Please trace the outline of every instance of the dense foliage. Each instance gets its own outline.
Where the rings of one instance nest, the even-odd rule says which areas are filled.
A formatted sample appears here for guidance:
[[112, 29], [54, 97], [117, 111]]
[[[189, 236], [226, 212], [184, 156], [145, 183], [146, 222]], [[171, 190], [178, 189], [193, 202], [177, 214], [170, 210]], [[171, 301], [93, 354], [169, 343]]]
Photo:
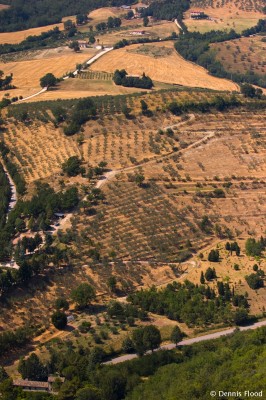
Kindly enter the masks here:
[[0, 194], [0, 230], [5, 226], [6, 220], [6, 215], [8, 210], [9, 202], [11, 198], [11, 191], [9, 181], [7, 176], [1, 164], [0, 165], [0, 185], [1, 189]]
[[[105, 359], [106, 353], [100, 348], [74, 350], [70, 345], [65, 352], [52, 347], [50, 359], [45, 366], [35, 355], [31, 360], [27, 373], [34, 373], [32, 366], [36, 365], [36, 375], [48, 370], [53, 374], [58, 373], [65, 378], [65, 382], [59, 387], [58, 400], [143, 400], [164, 400], [177, 399], [189, 400], [194, 399], [205, 400], [209, 399], [211, 390], [221, 390], [225, 391], [236, 390], [243, 391], [247, 390], [254, 391], [266, 390], [266, 385], [264, 377], [264, 361], [266, 354], [265, 346], [266, 340], [266, 328], [260, 328], [255, 331], [245, 332], [238, 332], [214, 341], [204, 342], [181, 348], [177, 351], [161, 351], [136, 359], [115, 365], [100, 365]], [[2, 374], [0, 385], [3, 400], [15, 400], [27, 398], [18, 393], [10, 384], [5, 374]]]
[[248, 304], [244, 296], [234, 294], [234, 290], [231, 289], [228, 284], [219, 283], [219, 287], [218, 294], [208, 286], [196, 285], [188, 281], [183, 284], [177, 283], [169, 284], [165, 289], [158, 290], [154, 287], [150, 289], [139, 291], [130, 295], [128, 299], [131, 303], [140, 307], [141, 309], [158, 314], [165, 315], [171, 319], [181, 322], [185, 322], [189, 326], [198, 326], [207, 325], [215, 323], [234, 323], [234, 312], [232, 309], [232, 303], [238, 307], [248, 308]]
[[[243, 396], [245, 391], [258, 392], [266, 390], [266, 383], [264, 378], [263, 361], [266, 355], [265, 343], [266, 339], [266, 329], [262, 329], [248, 334], [238, 333], [231, 337], [224, 338], [214, 343], [208, 342], [193, 346], [183, 350], [185, 360], [181, 363], [174, 363], [160, 368], [152, 377], [136, 387], [131, 394], [126, 397], [127, 400], [139, 400], [143, 399], [152, 400], [168, 400], [176, 399], [189, 400], [193, 399], [210, 400], [210, 392], [219, 390], [225, 392], [240, 391]], [[222, 397], [228, 398], [228, 396], [224, 395]]]
[[153, 87], [153, 83], [150, 77], [146, 76], [143, 72], [143, 77], [137, 77], [128, 75], [126, 71], [127, 70], [116, 70], [114, 74], [114, 75], [113, 79], [116, 85], [121, 85], [127, 87], [133, 87], [146, 89], [150, 89]]
[[82, 0], [78, 1], [72, 0], [62, 0], [58, 1], [44, 0], [40, 0], [33, 2], [30, 0], [3, 0], [3, 3], [12, 5], [9, 9], [4, 10], [0, 12], [0, 32], [7, 32], [26, 29], [39, 26], [43, 26], [60, 22], [62, 17], [79, 14], [86, 14], [95, 9], [107, 6], [119, 6], [123, 4], [131, 4], [135, 1], [129, 0]]
[[167, 20], [171, 20], [176, 18], [180, 20], [181, 20], [183, 16], [183, 11], [184, 13], [188, 9], [190, 5], [190, 1], [188, 0], [164, 0], [159, 2], [157, 1], [153, 1], [149, 6], [149, 7], [142, 10], [142, 15], [143, 17], [147, 16], [151, 16], [157, 19]]

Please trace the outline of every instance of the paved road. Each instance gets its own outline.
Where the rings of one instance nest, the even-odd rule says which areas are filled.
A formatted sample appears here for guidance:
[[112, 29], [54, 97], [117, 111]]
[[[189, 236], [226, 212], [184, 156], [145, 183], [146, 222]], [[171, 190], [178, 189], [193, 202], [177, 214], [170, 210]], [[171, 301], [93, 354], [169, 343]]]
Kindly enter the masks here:
[[[221, 337], [224, 336], [232, 334], [235, 330], [237, 328], [232, 328], [213, 333], [208, 334], [201, 336], [189, 339], [186, 339], [178, 343], [182, 346], [185, 345], [190, 345], [196, 343], [198, 343], [204, 341], [213, 340]], [[113, 359], [103, 364], [116, 364], [120, 363], [137, 358], [137, 354], [128, 354]], [[263, 326], [266, 326], [266, 320], [265, 320], [255, 323], [255, 324], [243, 327], [239, 327], [240, 331], [244, 331], [252, 329], [256, 329]], [[163, 345], [155, 351], [162, 350], [170, 350], [175, 348], [177, 346], [173, 343]], [[148, 355], [152, 352], [147, 352]]]

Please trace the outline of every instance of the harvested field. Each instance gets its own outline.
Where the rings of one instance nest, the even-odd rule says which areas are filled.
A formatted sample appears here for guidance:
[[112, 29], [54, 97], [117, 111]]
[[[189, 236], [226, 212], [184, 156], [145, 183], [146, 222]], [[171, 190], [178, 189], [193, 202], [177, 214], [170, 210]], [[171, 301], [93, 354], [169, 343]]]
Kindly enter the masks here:
[[[238, 90], [238, 86], [234, 83], [228, 80], [216, 78], [209, 75], [205, 69], [187, 61], [186, 61], [175, 51], [170, 55], [166, 57], [161, 57], [157, 59], [149, 55], [137, 54], [133, 53], [137, 51], [139, 52], [142, 45], [132, 45], [125, 48], [114, 50], [97, 61], [91, 66], [91, 70], [96, 71], [114, 72], [117, 69], [121, 69], [125, 68], [129, 74], [140, 75], [144, 72], [154, 80], [167, 83], [171, 83], [193, 87], [203, 87], [211, 89], [224, 90]], [[174, 50], [173, 44], [172, 42], [151, 44], [154, 48], [167, 47]]]
[[[50, 50], [46, 50], [40, 54], [38, 51], [36, 57], [32, 56], [32, 60], [5, 63], [1, 62], [0, 65], [0, 70], [3, 70], [5, 74], [13, 73], [13, 83], [18, 89], [8, 91], [11, 97], [21, 95], [25, 97], [37, 92], [41, 89], [39, 84], [40, 78], [49, 72], [54, 74], [58, 78], [71, 71], [75, 70], [76, 64], [84, 62], [96, 54], [97, 50], [93, 49], [86, 49], [79, 53], [76, 53], [66, 47]], [[2, 96], [6, 93], [3, 91]]]
[[256, 25], [259, 19], [261, 19], [265, 17], [261, 10], [262, 10], [263, 1], [245, 2], [238, 3], [231, 0], [228, 0], [222, 4], [217, 1], [201, 1], [195, 0], [190, 9], [194, 9], [196, 8], [204, 11], [210, 18], [209, 20], [196, 20], [190, 19], [190, 10], [185, 13], [185, 18], [184, 22], [190, 31], [198, 31], [203, 33], [213, 29], [218, 30], [227, 30], [234, 29], [239, 33], [246, 29]]
[[266, 42], [262, 42], [263, 36], [254, 36], [252, 37], [242, 38], [234, 40], [221, 43], [212, 44], [210, 47], [216, 50], [216, 57], [223, 65], [226, 70], [230, 72], [237, 73], [245, 73], [253, 71], [255, 73], [259, 75], [265, 76], [266, 72]]
[[33, 28], [26, 30], [22, 31], [10, 32], [6, 32], [0, 33], [0, 44], [4, 44], [7, 43], [11, 44], [15, 44], [19, 43], [24, 40], [29, 36], [35, 35], [39, 35], [43, 32], [46, 32], [56, 27], [57, 27], [61, 30], [63, 30], [63, 23], [57, 23], [59, 24], [55, 24], [41, 27]]

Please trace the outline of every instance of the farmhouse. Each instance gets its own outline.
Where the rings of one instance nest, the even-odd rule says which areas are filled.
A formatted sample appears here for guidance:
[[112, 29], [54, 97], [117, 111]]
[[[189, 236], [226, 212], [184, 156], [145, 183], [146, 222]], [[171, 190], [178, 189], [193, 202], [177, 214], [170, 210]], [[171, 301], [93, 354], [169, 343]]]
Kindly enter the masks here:
[[190, 18], [193, 19], [203, 19], [207, 17], [207, 16], [203, 11], [199, 11], [193, 10], [190, 12]]
[[62, 384], [65, 380], [65, 378], [58, 376], [49, 376], [47, 382], [35, 381], [30, 381], [27, 379], [23, 380], [23, 379], [14, 380], [13, 382], [13, 386], [22, 388], [22, 390], [26, 391], [47, 392], [53, 392], [52, 385], [54, 383], [58, 381], [62, 382]]
[[88, 46], [88, 45], [87, 41], [83, 40], [79, 40], [78, 43], [80, 48], [87, 48]]
[[50, 388], [50, 384], [48, 382], [30, 381], [26, 379], [25, 380], [19, 379], [18, 380], [14, 380], [13, 384], [15, 387], [19, 387], [26, 391], [34, 391], [49, 392]]

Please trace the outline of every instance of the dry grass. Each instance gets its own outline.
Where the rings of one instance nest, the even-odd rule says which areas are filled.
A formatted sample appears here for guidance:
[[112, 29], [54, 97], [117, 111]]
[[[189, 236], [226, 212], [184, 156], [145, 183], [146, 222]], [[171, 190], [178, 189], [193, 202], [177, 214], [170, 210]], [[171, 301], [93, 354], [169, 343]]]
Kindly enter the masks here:
[[[263, 288], [255, 291], [249, 287], [244, 277], [254, 272], [252, 266], [257, 263], [261, 269], [265, 270], [266, 264], [265, 259], [261, 259], [259, 262], [245, 255], [245, 241], [247, 237], [243, 236], [238, 241], [238, 243], [241, 248], [241, 253], [240, 257], [230, 254], [225, 248], [226, 241], [220, 241], [210, 246], [206, 247], [202, 252], [204, 256], [203, 260], [201, 260], [197, 257], [194, 258], [197, 266], [190, 268], [188, 273], [180, 277], [180, 281], [187, 279], [195, 283], [199, 284], [201, 271], [205, 272], [208, 267], [214, 267], [216, 271], [218, 279], [224, 282], [228, 282], [230, 285], [235, 287], [235, 291], [239, 294], [248, 294], [248, 300], [251, 305], [250, 310], [251, 314], [261, 314], [263, 313], [266, 300], [266, 290]], [[219, 248], [220, 258], [220, 263], [211, 263], [207, 261], [208, 256], [210, 249], [214, 249]], [[216, 282], [210, 283], [208, 284], [216, 289]], [[239, 265], [239, 270], [234, 269], [235, 264]]]
[[[98, 51], [94, 49], [86, 49], [79, 53], [76, 53], [67, 48], [59, 48], [51, 50], [45, 50], [42, 55], [38, 52], [35, 60], [32, 56], [32, 60], [4, 63], [0, 63], [0, 70], [3, 70], [5, 74], [13, 73], [13, 83], [18, 89], [8, 91], [12, 97], [14, 96], [21, 95], [25, 97], [36, 92], [41, 89], [39, 84], [40, 78], [49, 72], [54, 74], [58, 79], [68, 72], [75, 70], [76, 64], [84, 62], [93, 56]], [[2, 96], [7, 92], [2, 92]]]
[[226, 42], [213, 44], [212, 46], [217, 52], [216, 57], [224, 66], [227, 71], [232, 72], [240, 73], [244, 73], [252, 71], [259, 75], [265, 75], [266, 71], [266, 43], [262, 41], [262, 37], [259, 36], [252, 37], [242, 38]]
[[105, 33], [97, 36], [100, 41], [100, 43], [106, 46], [110, 46], [114, 44], [123, 39], [132, 40], [139, 37], [131, 34], [134, 30], [144, 30], [148, 35], [140, 37], [156, 38], [158, 37], [163, 38], [168, 37], [174, 32], [178, 33], [179, 30], [174, 22], [158, 22], [150, 24], [148, 27], [143, 27], [142, 19], [138, 19], [134, 20], [123, 20], [122, 26], [126, 30], [120, 30], [116, 32], [109, 33]]
[[203, 33], [213, 29], [218, 30], [228, 30], [233, 29], [240, 33], [245, 29], [249, 28], [256, 25], [259, 19], [264, 18], [264, 14], [261, 11], [262, 1], [248, 3], [244, 2], [239, 3], [227, 0], [222, 6], [220, 2], [216, 1], [211, 2], [203, 1], [202, 2], [195, 0], [190, 9], [194, 9], [196, 8], [204, 11], [212, 20], [200, 20], [196, 21], [190, 18], [190, 11], [186, 12], [184, 21], [189, 31], [198, 31]]
[[[232, 82], [210, 76], [205, 69], [192, 63], [186, 61], [174, 51], [170, 56], [164, 57], [157, 59], [149, 55], [135, 54], [131, 52], [141, 47], [141, 45], [132, 45], [125, 48], [113, 51], [107, 54], [93, 64], [91, 69], [95, 71], [100, 71], [113, 72], [117, 69], [125, 68], [129, 74], [136, 74], [140, 75], [144, 72], [152, 78], [157, 81], [177, 84], [194, 87], [202, 87], [219, 90], [237, 90], [238, 86]], [[168, 47], [173, 49], [173, 42], [155, 43], [155, 47]]]

